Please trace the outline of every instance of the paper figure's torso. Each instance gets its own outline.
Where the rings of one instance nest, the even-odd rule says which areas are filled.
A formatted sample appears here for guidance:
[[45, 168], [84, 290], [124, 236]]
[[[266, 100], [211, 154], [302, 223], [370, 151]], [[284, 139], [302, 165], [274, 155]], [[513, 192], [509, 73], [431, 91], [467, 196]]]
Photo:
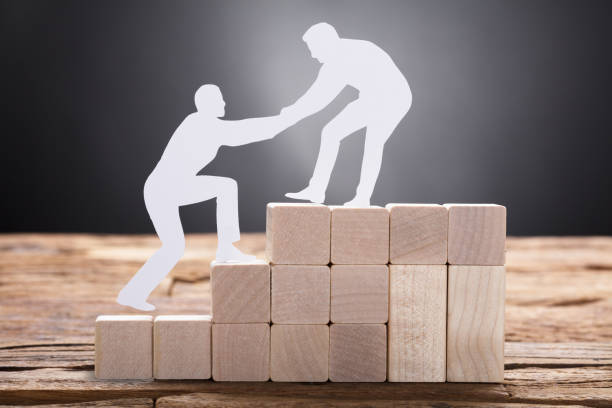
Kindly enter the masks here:
[[189, 176], [195, 176], [199, 171], [213, 160], [216, 156], [219, 148], [222, 144], [223, 123], [220, 119], [200, 118], [196, 112], [188, 116], [179, 126], [176, 130], [168, 143], [160, 160], [156, 167], [155, 172], [162, 173], [166, 175]]
[[411, 95], [408, 83], [404, 76], [387, 53], [372, 42], [362, 40], [342, 39], [336, 58], [331, 63], [330, 68], [349, 85], [358, 90], [361, 98], [372, 99], [380, 103], [380, 99], [398, 98], [405, 98]]

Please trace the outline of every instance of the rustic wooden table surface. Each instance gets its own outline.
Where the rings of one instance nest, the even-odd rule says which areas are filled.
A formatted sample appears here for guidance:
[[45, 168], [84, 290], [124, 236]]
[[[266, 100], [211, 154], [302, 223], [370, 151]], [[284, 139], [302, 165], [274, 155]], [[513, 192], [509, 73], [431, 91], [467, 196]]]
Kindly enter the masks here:
[[[176, 407], [185, 406], [431, 406], [603, 406], [612, 406], [612, 237], [586, 238], [508, 238], [507, 276], [505, 380], [503, 384], [404, 384], [398, 383], [356, 384], [216, 383], [209, 381], [98, 381], [93, 376], [93, 330], [96, 315], [130, 312], [113, 302], [117, 292], [159, 244], [154, 236], [34, 235], [7, 235], [0, 235], [0, 404], [40, 405], [58, 403], [62, 406]], [[209, 263], [214, 255], [216, 237], [210, 235], [190, 235], [185, 257], [151, 297], [160, 314], [208, 313], [210, 308]], [[242, 248], [263, 256], [264, 234], [245, 234], [241, 243]]]

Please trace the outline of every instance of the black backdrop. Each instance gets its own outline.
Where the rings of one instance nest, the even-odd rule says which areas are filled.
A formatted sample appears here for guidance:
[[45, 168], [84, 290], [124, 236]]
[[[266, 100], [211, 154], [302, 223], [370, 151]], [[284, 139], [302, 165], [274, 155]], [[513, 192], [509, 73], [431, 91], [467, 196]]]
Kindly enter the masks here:
[[[372, 40], [389, 52], [408, 79], [414, 92], [413, 108], [388, 142], [373, 202], [495, 202], [508, 206], [509, 234], [612, 234], [611, 187], [611, 141], [612, 3], [605, 1], [497, 1], [491, 0], [429, 1], [26, 1], [1, 2], [0, 27], [2, 93], [1, 97], [2, 169], [1, 231], [74, 231], [136, 233], [153, 231], [142, 201], [142, 187], [174, 129], [193, 108], [193, 92], [202, 83], [217, 83], [225, 95], [228, 119], [270, 115], [294, 100], [311, 84], [318, 67], [300, 40], [303, 31], [318, 20], [333, 23], [342, 36]], [[204, 173], [235, 177], [239, 184], [242, 231], [264, 230], [266, 202], [284, 201], [283, 194], [303, 187], [310, 176], [318, 149], [320, 130], [356, 93], [346, 89], [330, 107], [267, 142], [236, 148], [223, 148]], [[343, 142], [328, 194], [330, 203], [341, 203], [351, 198], [358, 180], [364, 133], [360, 131]], [[181, 209], [185, 231], [215, 231], [213, 201]]]

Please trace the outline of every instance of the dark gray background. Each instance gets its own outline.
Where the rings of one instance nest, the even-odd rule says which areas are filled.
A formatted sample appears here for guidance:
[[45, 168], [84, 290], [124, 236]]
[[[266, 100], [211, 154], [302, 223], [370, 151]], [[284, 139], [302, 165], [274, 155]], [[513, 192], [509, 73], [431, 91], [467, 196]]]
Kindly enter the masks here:
[[[312, 82], [319, 68], [301, 41], [301, 34], [312, 24], [324, 20], [335, 25], [341, 36], [371, 40], [387, 51], [407, 77], [414, 92], [414, 106], [387, 144], [374, 202], [495, 202], [508, 206], [509, 234], [612, 234], [611, 185], [612, 116], [610, 112], [612, 57], [612, 3], [604, 1], [245, 1], [21, 1], [2, 2], [0, 34], [2, 89], [1, 101], [2, 169], [1, 231], [153, 232], [142, 198], [143, 184], [177, 125], [193, 110], [193, 92], [203, 83], [217, 83], [226, 97], [228, 119], [272, 115], [297, 98]], [[300, 189], [308, 182], [316, 159], [321, 128], [357, 94], [347, 88], [330, 107], [277, 136], [274, 140], [237, 148], [223, 148], [205, 173], [234, 177], [238, 182], [242, 231], [264, 230], [266, 202], [284, 201], [283, 193]], [[328, 192], [329, 203], [341, 203], [351, 198], [358, 180], [364, 136], [363, 130], [344, 140]], [[185, 231], [215, 231], [214, 200], [181, 209]]]

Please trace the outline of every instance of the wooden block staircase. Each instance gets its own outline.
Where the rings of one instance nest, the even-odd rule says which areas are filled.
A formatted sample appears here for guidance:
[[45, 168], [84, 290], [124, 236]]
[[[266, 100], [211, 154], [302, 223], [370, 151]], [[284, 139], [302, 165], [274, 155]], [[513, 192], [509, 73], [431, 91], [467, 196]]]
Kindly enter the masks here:
[[266, 260], [249, 263], [213, 263], [211, 270], [212, 316], [99, 316], [96, 322], [96, 377], [102, 379], [211, 379], [219, 381], [344, 382], [501, 382], [503, 378], [506, 210], [503, 206], [487, 204], [390, 204], [385, 207], [353, 208], [306, 204], [270, 203], [267, 208], [266, 233]]

